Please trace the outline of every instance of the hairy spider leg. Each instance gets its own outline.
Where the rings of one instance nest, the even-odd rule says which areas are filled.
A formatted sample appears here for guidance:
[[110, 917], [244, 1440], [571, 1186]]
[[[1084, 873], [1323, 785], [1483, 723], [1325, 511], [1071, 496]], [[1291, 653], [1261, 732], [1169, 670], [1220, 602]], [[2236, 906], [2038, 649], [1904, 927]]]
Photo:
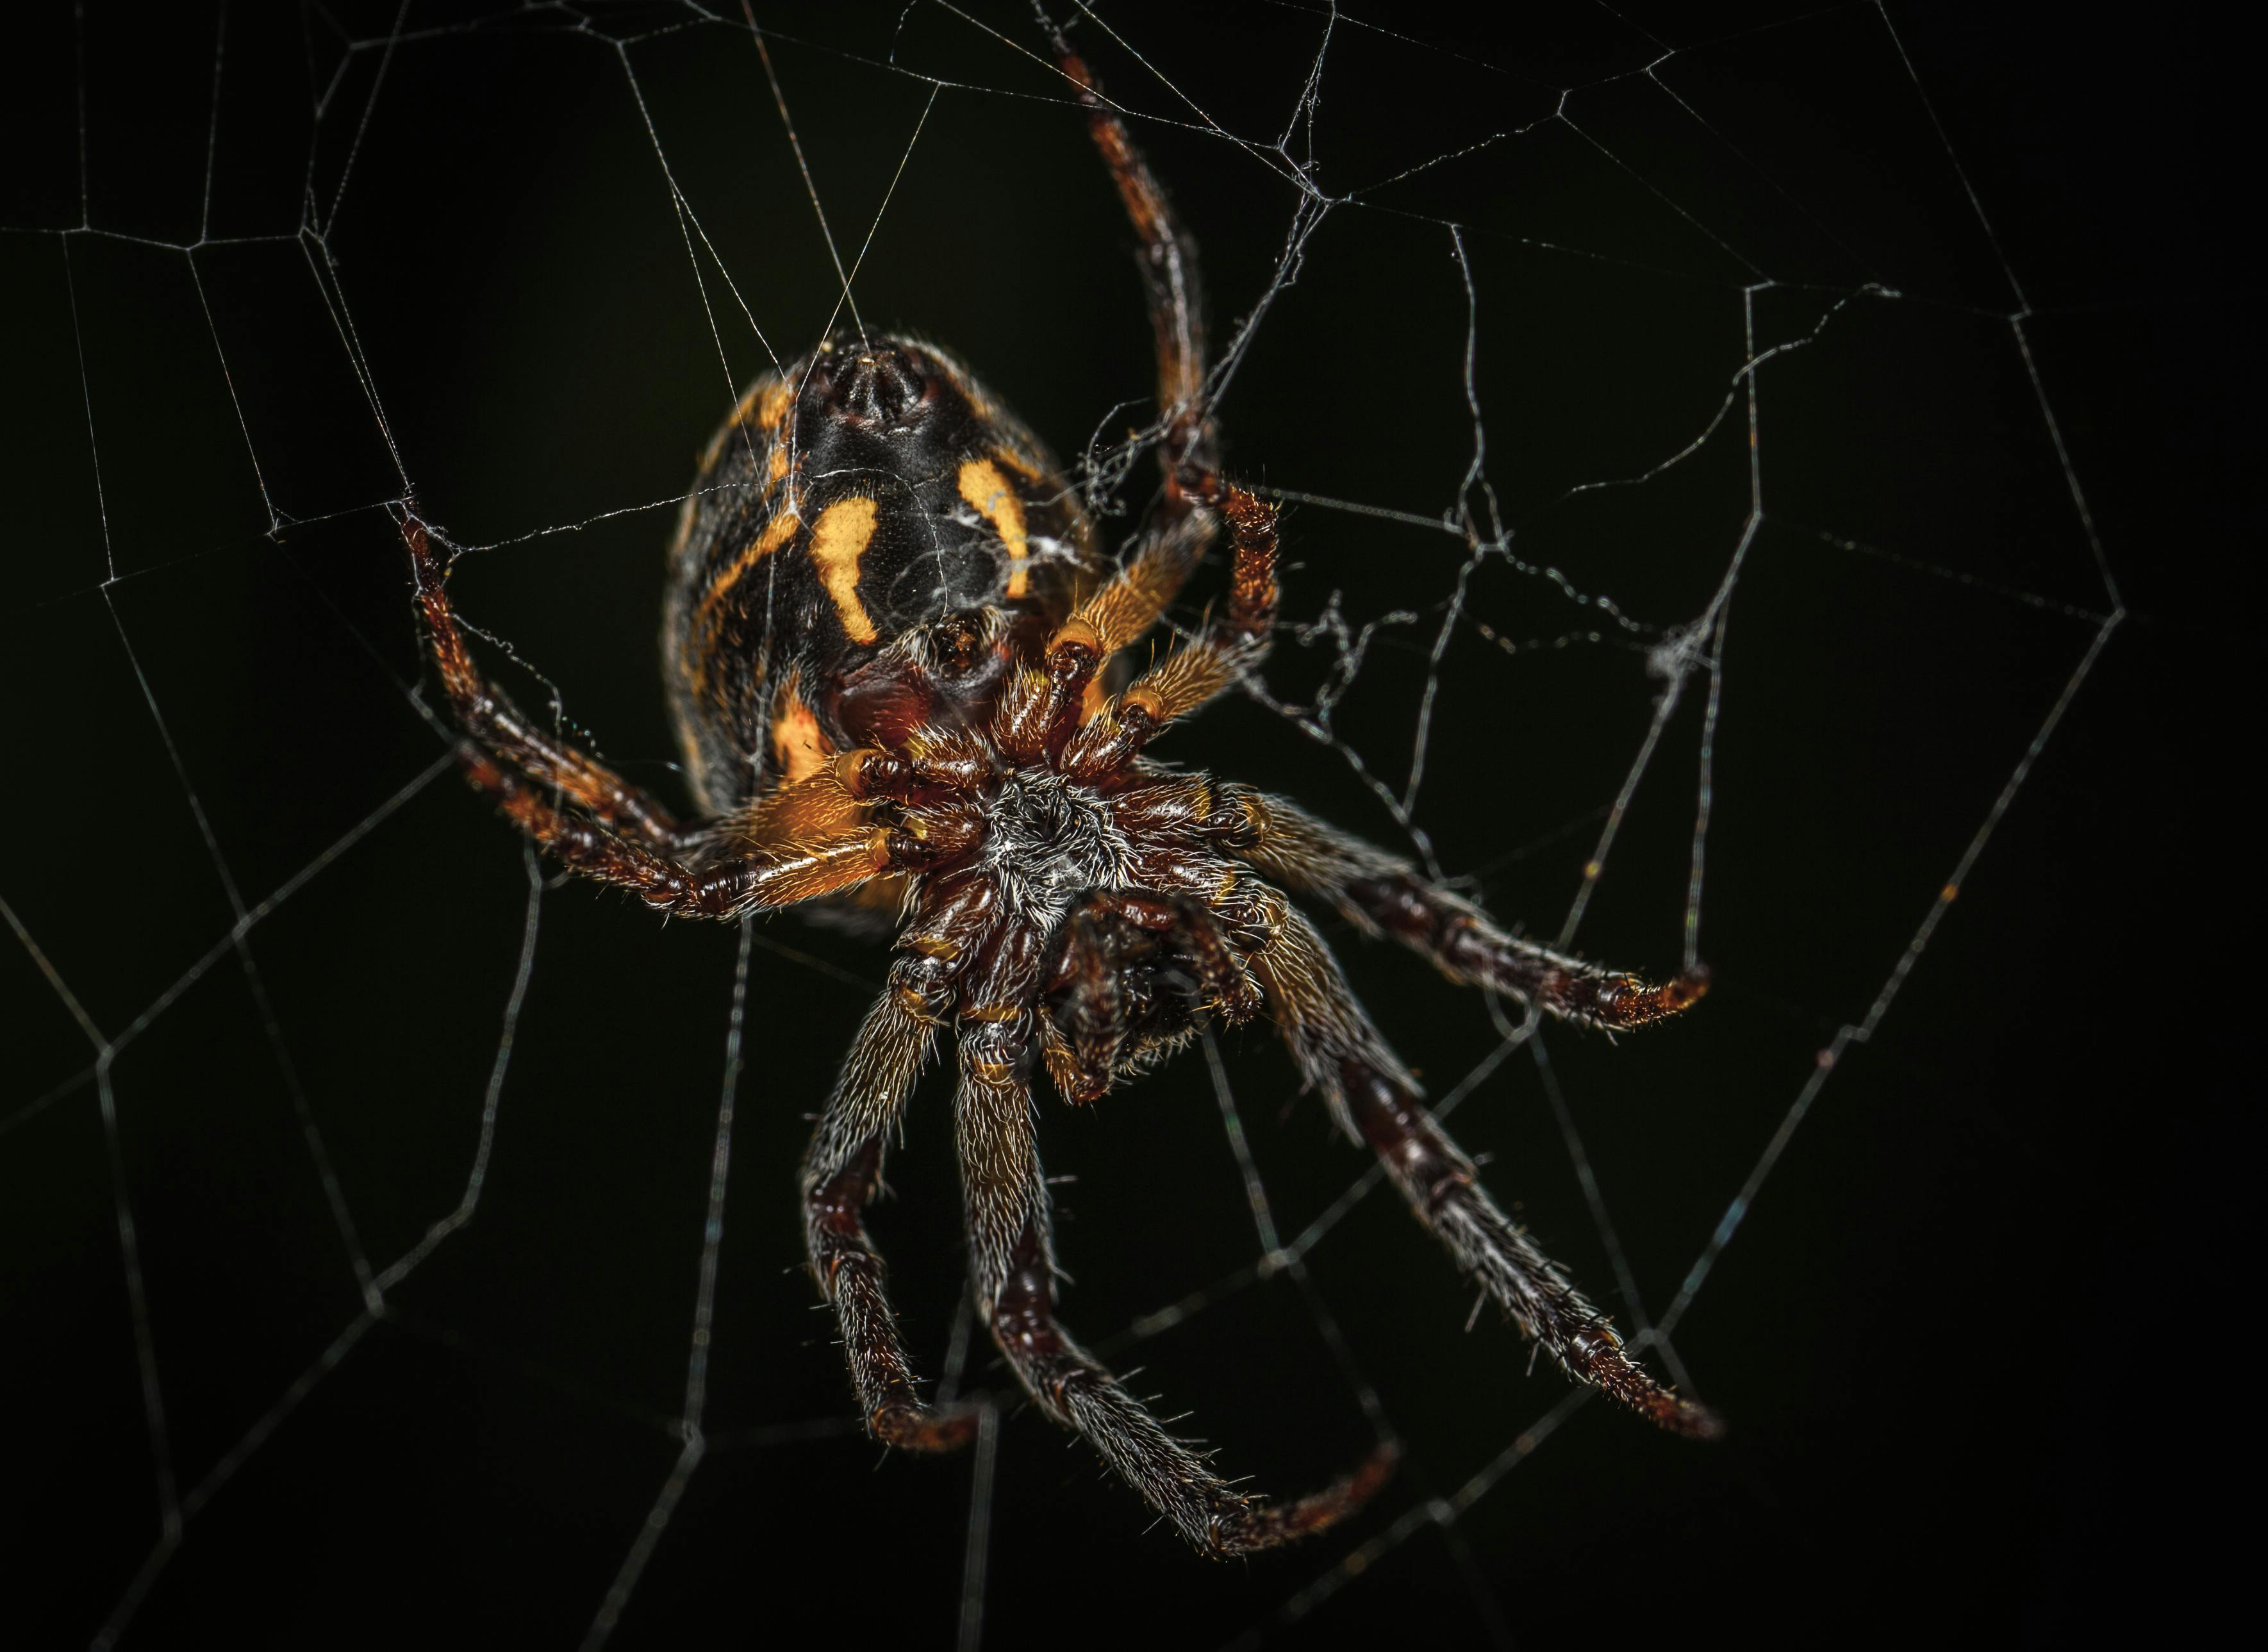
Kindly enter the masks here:
[[[398, 517], [428, 644], [459, 726], [467, 737], [458, 754], [467, 778], [548, 855], [584, 875], [628, 889], [655, 908], [678, 915], [721, 918], [792, 904], [847, 889], [927, 859], [927, 847], [906, 829], [859, 830], [768, 846], [762, 853], [712, 859], [704, 837], [681, 830], [657, 801], [574, 747], [543, 736], [477, 669], [446, 592], [447, 571], [414, 505], [404, 505]], [[553, 804], [546, 791], [592, 816], [586, 820]]]
[[1708, 974], [1699, 968], [1660, 983], [1572, 957], [1504, 933], [1479, 908], [1428, 880], [1409, 861], [1322, 822], [1287, 800], [1240, 786], [1223, 787], [1225, 814], [1244, 815], [1248, 841], [1236, 851], [1248, 863], [1293, 891], [1326, 900], [1366, 933], [1387, 934], [1433, 962], [1451, 981], [1494, 990], [1565, 1021], [1608, 1031], [1633, 1029], [1668, 1019], [1697, 1004], [1707, 990]]
[[1262, 1503], [1233, 1489], [1155, 1420], [1057, 1320], [1049, 1202], [1038, 1154], [1028, 1060], [1041, 981], [1039, 939], [1012, 924], [1003, 931], [998, 950], [963, 992], [956, 1121], [971, 1249], [972, 1284], [977, 1307], [1022, 1385], [1048, 1417], [1077, 1431], [1198, 1551], [1216, 1558], [1250, 1552], [1318, 1531], [1359, 1507], [1388, 1478], [1395, 1453], [1384, 1446], [1351, 1472], [1311, 1495], [1280, 1504]]
[[563, 812], [492, 761], [483, 748], [468, 742], [459, 749], [467, 780], [493, 799], [505, 815], [545, 853], [581, 875], [632, 892], [652, 907], [674, 916], [725, 918], [785, 907], [858, 887], [879, 877], [927, 863], [932, 848], [909, 827], [877, 827], [808, 844], [793, 844], [697, 865], [659, 852], [605, 827]]
[[1098, 636], [1105, 660], [1138, 639], [1167, 609], [1217, 535], [1220, 517], [1211, 506], [1221, 498], [1217, 429], [1206, 388], [1206, 331], [1202, 284], [1197, 246], [1112, 106], [1103, 100], [1085, 62], [1071, 49], [1057, 26], [1042, 11], [1038, 13], [1061, 68], [1086, 111], [1090, 135], [1112, 178], [1138, 242], [1138, 261], [1154, 337], [1164, 498], [1152, 520], [1123, 556], [1121, 572], [1079, 610]]
[[411, 500], [395, 513], [409, 560], [417, 604], [430, 650], [457, 723], [463, 733], [494, 757], [541, 786], [549, 787], [614, 830], [654, 851], [675, 854], [688, 846], [688, 838], [668, 811], [652, 797], [576, 748], [546, 735], [531, 725], [505, 693], [488, 681], [475, 664], [446, 592], [448, 565], [436, 552], [428, 529]]
[[[1278, 546], [1276, 511], [1240, 486], [1217, 483], [1218, 506], [1231, 526], [1233, 547], [1229, 601], [1197, 639], [1171, 653], [1120, 694], [1073, 736], [1064, 750], [1064, 771], [1077, 779], [1095, 778], [1122, 769], [1168, 725], [1193, 714], [1262, 663], [1269, 651], [1279, 594], [1275, 573]], [[1113, 594], [1108, 586], [1080, 612], [1101, 608]]]
[[990, 925], [993, 895], [987, 880], [967, 878], [925, 905], [924, 917], [905, 937], [909, 954], [894, 965], [887, 991], [868, 1013], [803, 1159], [801, 1183], [807, 1250], [814, 1277], [837, 1315], [850, 1373], [871, 1434], [888, 1444], [927, 1452], [955, 1449], [973, 1437], [983, 1406], [974, 1403], [934, 1408], [921, 1402], [886, 1289], [884, 1265], [864, 1225], [863, 1212], [880, 1190], [887, 1143], [951, 1007], [963, 949]]
[[1218, 532], [1218, 517], [1209, 510], [1196, 508], [1179, 513], [1168, 509], [1126, 550], [1121, 570], [1080, 607], [1078, 616], [1095, 631], [1106, 654], [1115, 654], [1139, 640], [1167, 611]]
[[1233, 543], [1229, 602], [1197, 640], [1173, 652], [1071, 734], [1085, 691], [1101, 668], [1146, 633], [1180, 588], [1185, 567], [1161, 578], [1155, 564], [1164, 540], [1153, 538], [1121, 572], [1083, 603], [1049, 639], [1040, 667], [1020, 668], [1004, 693], [992, 726], [995, 741], [1011, 758], [1027, 762], [1070, 744], [1064, 771], [1078, 779], [1097, 778], [1123, 768], [1167, 724], [1193, 713], [1266, 658], [1278, 606], [1276, 511], [1241, 487], [1215, 480], [1204, 510], [1182, 525], [1210, 538], [1216, 513], [1230, 522]]
[[1475, 1167], [1423, 1106], [1418, 1088], [1356, 1001], [1322, 939], [1280, 893], [1256, 880], [1246, 896], [1271, 936], [1254, 962], [1294, 1060], [1306, 1081], [1321, 1090], [1346, 1133], [1371, 1147], [1421, 1222], [1433, 1232], [1457, 1261], [1568, 1374], [1670, 1431], [1702, 1440], [1720, 1435], [1723, 1426], [1712, 1412], [1666, 1390], [1629, 1356], [1609, 1321], [1481, 1189]]

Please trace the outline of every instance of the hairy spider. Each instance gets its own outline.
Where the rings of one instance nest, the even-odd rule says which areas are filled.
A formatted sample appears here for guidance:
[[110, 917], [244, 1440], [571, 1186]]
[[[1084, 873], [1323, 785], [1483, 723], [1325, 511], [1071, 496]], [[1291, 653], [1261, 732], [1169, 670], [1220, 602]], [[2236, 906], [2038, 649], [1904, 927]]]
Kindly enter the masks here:
[[[1630, 1358], [1608, 1321], [1489, 1198], [1346, 985], [1324, 941], [1281, 890], [1309, 896], [1420, 953], [1447, 974], [1587, 1026], [1630, 1029], [1677, 1014], [1703, 993], [1698, 975], [1656, 985], [1516, 940], [1403, 859], [1339, 832], [1279, 798], [1145, 760], [1150, 742], [1260, 665], [1277, 610], [1275, 510], [1219, 472], [1193, 243], [1080, 61], [1056, 45], [1133, 225], [1156, 340], [1163, 499], [1114, 569], [1079, 500], [1042, 446], [949, 357], [906, 337], [843, 335], [755, 383], [707, 452], [673, 547], [664, 642], [669, 695], [703, 820], [682, 826], [646, 793], [527, 719], [475, 666], [446, 594], [446, 566], [414, 506], [400, 515], [426, 638], [460, 731], [467, 777], [553, 859], [666, 912], [726, 919], [815, 900], [902, 918], [887, 989], [859, 1030], [803, 1162], [801, 1188], [811, 1270], [838, 1317], [852, 1382], [872, 1434], [893, 1446], [943, 1450], [973, 1436], [976, 1409], [923, 1403], [862, 1215], [880, 1186], [887, 1140], [941, 1029], [956, 1033], [958, 1137], [975, 1305], [1021, 1384], [1045, 1413], [1078, 1431], [1202, 1552], [1249, 1552], [1319, 1530], [1359, 1505], [1391, 1471], [1389, 1449], [1314, 1495], [1271, 1504], [1233, 1489], [1158, 1423], [1057, 1322], [1049, 1202], [1031, 1106], [1035, 1057], [1065, 1100], [1090, 1103], [1187, 1043], [1205, 1016], [1234, 1024], [1267, 1014], [1343, 1130], [1373, 1150], [1423, 1224], [1568, 1374], [1677, 1433], [1712, 1435], [1715, 1419], [1666, 1390]], [[1233, 548], [1226, 603], [1197, 638], [1127, 683], [1126, 651], [1152, 631], [1224, 525]]]

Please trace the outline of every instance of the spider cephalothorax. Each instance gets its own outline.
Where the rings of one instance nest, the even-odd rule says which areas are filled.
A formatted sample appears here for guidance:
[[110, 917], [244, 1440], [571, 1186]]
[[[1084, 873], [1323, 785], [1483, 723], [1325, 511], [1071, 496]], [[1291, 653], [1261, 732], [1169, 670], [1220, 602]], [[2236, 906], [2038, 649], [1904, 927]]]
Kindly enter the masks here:
[[[414, 510], [401, 519], [429, 645], [461, 730], [467, 775], [548, 853], [668, 913], [731, 918], [809, 901], [898, 913], [897, 962], [851, 1048], [803, 1163], [801, 1184], [810, 1265], [838, 1317], [852, 1381], [872, 1433], [904, 1448], [945, 1449], [973, 1436], [976, 1411], [924, 1405], [906, 1358], [864, 1218], [907, 1095], [944, 1031], [957, 1049], [956, 1118], [976, 1307], [1022, 1385], [1048, 1416], [1077, 1429], [1200, 1550], [1246, 1552], [1322, 1528], [1361, 1502], [1389, 1471], [1391, 1446], [1320, 1493], [1278, 1504], [1235, 1490], [1164, 1429], [1056, 1320], [1051, 1223], [1030, 1100], [1039, 1070], [1067, 1101], [1089, 1103], [1173, 1052], [1205, 1022], [1269, 1017], [1347, 1134], [1373, 1148], [1422, 1223], [1567, 1373], [1678, 1433], [1711, 1435], [1715, 1420], [1664, 1390], [1630, 1358], [1608, 1322], [1488, 1197], [1349, 989], [1321, 936], [1285, 893], [1304, 895], [1420, 953], [1447, 975], [1592, 1027], [1631, 1029], [1677, 1014], [1702, 994], [1698, 972], [1656, 985], [1519, 940], [1403, 859], [1336, 831], [1283, 800], [1147, 760], [1150, 742], [1260, 665], [1277, 613], [1275, 512], [1220, 474], [1205, 394], [1194, 252], [1140, 158], [1060, 39], [1056, 46], [1138, 232], [1158, 346], [1164, 495], [1150, 524], [1114, 565], [1047, 453], [948, 357], [903, 337], [845, 335], [756, 383], [709, 449], [673, 549], [665, 667], [703, 822], [682, 828], [652, 798], [526, 719], [475, 668], [446, 593], [446, 567]], [[1233, 546], [1226, 597], [1199, 633], [1130, 681], [1126, 665], [1224, 527]]]

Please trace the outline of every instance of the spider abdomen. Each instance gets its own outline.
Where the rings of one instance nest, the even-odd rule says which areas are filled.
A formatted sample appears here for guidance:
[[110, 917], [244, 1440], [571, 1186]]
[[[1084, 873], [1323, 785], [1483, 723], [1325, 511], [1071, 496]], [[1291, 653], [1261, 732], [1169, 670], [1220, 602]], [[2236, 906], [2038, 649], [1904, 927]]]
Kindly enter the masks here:
[[894, 743], [916, 726], [976, 724], [990, 710], [1012, 651], [1058, 623], [1096, 573], [1093, 527], [1044, 447], [959, 365], [939, 351], [901, 336], [829, 339], [809, 356], [757, 379], [706, 452], [671, 550], [662, 648], [672, 705], [694, 785], [707, 810], [729, 813], [857, 743]]

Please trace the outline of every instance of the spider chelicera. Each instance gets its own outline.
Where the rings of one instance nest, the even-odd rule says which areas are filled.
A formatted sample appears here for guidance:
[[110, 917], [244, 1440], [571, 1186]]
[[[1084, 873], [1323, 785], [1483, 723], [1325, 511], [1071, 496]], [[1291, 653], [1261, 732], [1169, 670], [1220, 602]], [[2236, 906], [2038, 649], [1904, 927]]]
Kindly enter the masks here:
[[[1703, 993], [1698, 974], [1654, 985], [1517, 940], [1404, 859], [1337, 831], [1282, 799], [1145, 759], [1149, 743], [1261, 664], [1278, 608], [1276, 512], [1219, 472], [1193, 243], [1078, 56], [1055, 42], [1134, 227], [1157, 346], [1162, 501], [1114, 567], [1078, 498], [1042, 446], [943, 352], [902, 336], [843, 335], [755, 384], [707, 453], [673, 549], [663, 649], [672, 704], [703, 820], [683, 826], [648, 794], [526, 719], [475, 666], [446, 594], [446, 564], [414, 507], [400, 513], [426, 638], [458, 726], [466, 776], [555, 860], [669, 913], [729, 919], [815, 900], [902, 920], [887, 987], [858, 1033], [801, 1166], [809, 1265], [836, 1314], [866, 1427], [891, 1446], [946, 1450], [974, 1436], [977, 1409], [923, 1402], [862, 1214], [880, 1187], [887, 1141], [941, 1030], [956, 1035], [956, 1118], [975, 1306], [1020, 1383], [1043, 1412], [1079, 1432], [1201, 1552], [1244, 1553], [1318, 1530], [1359, 1505], [1391, 1471], [1390, 1449], [1308, 1497], [1271, 1503], [1233, 1489], [1162, 1427], [1057, 1320], [1049, 1193], [1037, 1151], [1031, 1089], [1035, 1059], [1066, 1101], [1090, 1103], [1186, 1044], [1203, 1023], [1269, 1017], [1346, 1134], [1373, 1148], [1422, 1223], [1568, 1374], [1677, 1433], [1708, 1437], [1719, 1425], [1635, 1364], [1605, 1317], [1495, 1205], [1351, 993], [1322, 939], [1283, 890], [1322, 902], [1365, 933], [1391, 935], [1449, 975], [1586, 1026], [1624, 1030], [1676, 1014]], [[1152, 631], [1224, 526], [1233, 547], [1226, 601], [1200, 634], [1128, 682], [1127, 650]]]

